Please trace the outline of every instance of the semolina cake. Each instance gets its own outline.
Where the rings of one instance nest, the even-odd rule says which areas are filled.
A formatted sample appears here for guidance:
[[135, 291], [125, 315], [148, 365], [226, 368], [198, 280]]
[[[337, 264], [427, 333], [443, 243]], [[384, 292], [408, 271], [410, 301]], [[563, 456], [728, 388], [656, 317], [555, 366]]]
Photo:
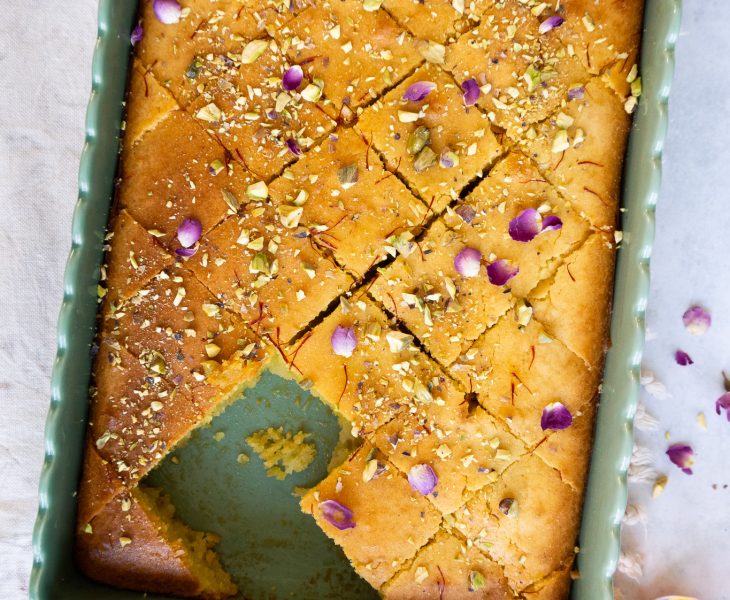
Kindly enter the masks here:
[[[76, 560], [88, 577], [119, 588], [214, 600], [248, 593], [238, 587], [215, 554], [216, 535], [195, 531], [178, 519], [167, 495], [142, 481], [173, 449], [243, 394], [268, 368], [301, 384], [332, 410], [357, 442], [321, 482], [301, 492], [300, 508], [344, 553], [355, 571], [385, 599], [565, 600], [570, 593], [583, 495], [608, 336], [624, 148], [641, 85], [636, 66], [643, 2], [635, 0], [141, 0], [130, 73], [119, 177], [100, 276], [98, 329], [84, 465], [78, 496]], [[252, 434], [247, 442], [277, 480], [306, 469], [316, 454], [311, 433], [271, 427]]]

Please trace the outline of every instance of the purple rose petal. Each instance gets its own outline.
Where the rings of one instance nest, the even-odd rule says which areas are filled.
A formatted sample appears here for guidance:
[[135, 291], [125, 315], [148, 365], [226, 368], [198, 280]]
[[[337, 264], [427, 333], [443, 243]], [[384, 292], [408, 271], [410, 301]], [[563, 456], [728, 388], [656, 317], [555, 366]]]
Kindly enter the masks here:
[[541, 419], [541, 427], [543, 431], [550, 430], [559, 431], [567, 428], [571, 426], [573, 421], [573, 417], [567, 408], [561, 402], [554, 402], [544, 407]]
[[558, 15], [554, 15], [542, 21], [539, 27], [539, 33], [544, 34], [562, 25], [565, 20], [562, 16]]
[[184, 248], [190, 248], [200, 240], [202, 233], [202, 226], [200, 222], [195, 219], [184, 219], [182, 223], [178, 228], [177, 235], [178, 240]]
[[535, 238], [542, 230], [542, 219], [538, 211], [532, 208], [528, 208], [519, 213], [515, 218], [510, 221], [508, 229], [510, 237], [515, 241], [524, 242], [528, 242]]
[[542, 231], [551, 230], [558, 230], [562, 229], [563, 223], [559, 217], [555, 215], [548, 215], [543, 219], [542, 224]]
[[487, 266], [487, 272], [490, 283], [499, 286], [504, 285], [519, 273], [519, 267], [515, 266], [513, 267], [506, 259], [500, 259], [495, 261]]
[[302, 155], [302, 150], [297, 141], [292, 138], [288, 138], [286, 141], [286, 145], [291, 153], [298, 157]]
[[418, 492], [425, 496], [431, 494], [435, 488], [438, 482], [438, 478], [430, 465], [426, 464], [419, 464], [412, 466], [408, 473], [408, 480], [410, 485], [413, 490]]
[[409, 86], [403, 96], [405, 100], [416, 102], [423, 100], [432, 91], [437, 87], [435, 83], [428, 81], [418, 81]]
[[576, 99], [580, 100], [584, 98], [585, 92], [585, 87], [581, 86], [575, 86], [577, 87], [570, 88], [567, 95], [569, 100], [576, 100]]
[[694, 305], [685, 312], [682, 317], [685, 328], [693, 335], [702, 335], [708, 330], [711, 325], [711, 316], [704, 308]]
[[482, 256], [481, 252], [477, 249], [466, 247], [458, 253], [454, 259], [454, 266], [458, 273], [468, 278], [475, 277], [479, 274]]
[[331, 345], [333, 350], [336, 355], [346, 357], [350, 357], [357, 345], [357, 341], [354, 330], [353, 328], [347, 327], [337, 326], [331, 337]]
[[689, 355], [685, 352], [681, 350], [677, 350], [675, 353], [675, 360], [677, 364], [681, 366], [685, 366], [692, 365], [694, 362]]
[[178, 256], [185, 258], [191, 257], [196, 254], [198, 250], [198, 246], [188, 248], [177, 248], [175, 251]]
[[555, 215], [548, 215], [544, 220], [537, 210], [529, 208], [520, 212], [515, 218], [510, 221], [508, 229], [511, 238], [516, 241], [523, 242], [528, 242], [532, 240], [541, 232], [547, 230], [557, 230], [561, 229], [563, 224], [561, 219]]
[[133, 47], [142, 40], [144, 36], [144, 31], [141, 23], [138, 23], [133, 30], [130, 36], [130, 41]]
[[155, 15], [160, 22], [164, 24], [173, 24], [179, 22], [182, 10], [178, 1], [176, 0], [153, 0], [153, 8]]
[[284, 90], [289, 91], [295, 90], [301, 85], [303, 78], [303, 71], [300, 65], [294, 65], [285, 72], [282, 78], [282, 86]]
[[685, 474], [691, 475], [694, 471], [690, 468], [694, 461], [693, 458], [694, 451], [689, 445], [683, 444], [673, 444], [667, 449], [666, 453], [672, 463], [679, 467]]
[[319, 509], [324, 520], [338, 529], [343, 530], [354, 528], [356, 525], [353, 519], [353, 512], [348, 508], [334, 500], [327, 500], [319, 503]]
[[458, 206], [455, 210], [456, 214], [460, 216], [465, 223], [469, 224], [473, 221], [476, 216], [476, 210], [468, 204], [463, 204]]
[[465, 81], [460, 85], [464, 93], [463, 96], [464, 106], [473, 106], [478, 101], [481, 91], [480, 87], [476, 80], [472, 78]]
[[725, 410], [727, 419], [730, 423], [730, 392], [726, 392], [716, 401], [715, 405], [716, 413], [721, 416], [721, 410]]

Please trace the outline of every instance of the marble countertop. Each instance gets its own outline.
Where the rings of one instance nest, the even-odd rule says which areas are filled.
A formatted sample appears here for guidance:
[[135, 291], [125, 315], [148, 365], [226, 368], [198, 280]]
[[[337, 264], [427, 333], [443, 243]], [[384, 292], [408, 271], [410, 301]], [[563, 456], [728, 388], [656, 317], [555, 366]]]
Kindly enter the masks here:
[[[657, 237], [652, 266], [652, 289], [647, 318], [651, 339], [646, 346], [645, 366], [657, 380], [643, 396], [648, 416], [642, 416], [631, 488], [631, 523], [623, 527], [624, 551], [616, 594], [628, 600], [650, 600], [669, 593], [690, 595], [703, 600], [730, 600], [726, 563], [730, 552], [730, 462], [726, 457], [730, 444], [730, 422], [714, 413], [714, 401], [723, 393], [721, 369], [730, 370], [730, 222], [728, 180], [730, 165], [730, 81], [724, 77], [724, 59], [730, 55], [730, 0], [686, 0], [681, 34], [677, 48], [677, 70], [670, 103], [670, 129], [665, 152], [663, 187], [657, 213]], [[55, 351], [55, 325], [62, 293], [62, 272], [70, 244], [70, 222], [75, 197], [78, 159], [83, 142], [83, 118], [90, 86], [90, 65], [96, 25], [96, 0], [87, 0], [50, 4], [41, 0], [3, 0], [3, 17], [0, 21], [0, 68], [4, 74], [0, 123], [0, 312], [5, 321], [0, 331], [0, 404], [5, 410], [0, 428], [0, 599], [26, 598], [31, 559], [31, 532], [36, 510], [38, 477], [43, 455], [43, 426], [49, 398], [49, 375]], [[706, 335], [696, 338], [685, 331], [680, 318], [685, 309], [696, 302], [711, 310], [714, 324]], [[663, 455], [669, 443], [689, 442], [697, 452], [693, 476], [684, 475]], [[696, 363], [685, 368], [676, 365], [672, 356], [678, 347], [688, 352]], [[669, 477], [664, 493], [652, 499], [652, 481], [663, 473]], [[706, 416], [707, 430], [699, 428], [696, 417], [701, 411]]]

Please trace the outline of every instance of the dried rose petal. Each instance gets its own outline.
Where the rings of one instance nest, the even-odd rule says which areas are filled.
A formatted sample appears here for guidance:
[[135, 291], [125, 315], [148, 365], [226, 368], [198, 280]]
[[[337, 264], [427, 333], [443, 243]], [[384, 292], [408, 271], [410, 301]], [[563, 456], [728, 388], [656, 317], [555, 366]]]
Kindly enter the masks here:
[[479, 274], [482, 256], [481, 252], [477, 249], [466, 247], [458, 253], [454, 259], [454, 266], [457, 272], [467, 278], [475, 277]]
[[535, 238], [542, 230], [542, 219], [538, 211], [532, 208], [529, 208], [522, 211], [513, 219], [509, 223], [508, 231], [511, 238], [516, 241], [523, 242], [528, 242]]
[[666, 453], [670, 460], [686, 474], [690, 475], [694, 472], [690, 468], [694, 461], [693, 458], [694, 451], [689, 445], [683, 444], [673, 444], [667, 449]]
[[353, 328], [347, 327], [337, 326], [331, 337], [331, 345], [333, 350], [336, 355], [346, 357], [350, 357], [357, 345], [357, 341], [354, 330]]
[[561, 229], [563, 224], [561, 219], [555, 215], [548, 215], [544, 220], [537, 210], [529, 208], [520, 212], [515, 218], [510, 221], [508, 229], [510, 235], [513, 240], [521, 242], [528, 242], [535, 238], [541, 232], [547, 230], [557, 230]]
[[544, 407], [541, 419], [541, 428], [544, 430], [552, 430], [556, 431], [565, 429], [572, 425], [573, 417], [567, 408], [561, 402], [553, 402]]
[[408, 473], [408, 480], [413, 490], [425, 495], [431, 494], [435, 488], [438, 482], [438, 478], [430, 465], [426, 464], [419, 464], [412, 466]]
[[190, 248], [179, 248], [175, 250], [176, 254], [181, 257], [186, 258], [191, 257], [196, 254], [198, 250], [198, 246]]
[[291, 153], [298, 157], [302, 155], [302, 150], [297, 141], [292, 138], [288, 138], [286, 141], [286, 145]]
[[726, 410], [726, 416], [728, 421], [730, 421], [730, 392], [726, 392], [716, 401], [715, 405], [716, 413], [720, 416], [722, 410]]
[[683, 315], [683, 322], [687, 330], [694, 335], [702, 335], [708, 330], [711, 325], [711, 317], [708, 311], [701, 307], [696, 305], [694, 305], [687, 310]]
[[153, 8], [155, 15], [160, 22], [164, 24], [173, 24], [180, 21], [182, 11], [179, 2], [176, 0], [153, 0]]
[[506, 284], [511, 279], [519, 273], [519, 267], [515, 266], [513, 267], [507, 260], [501, 259], [495, 261], [487, 266], [487, 272], [490, 283], [500, 286]]
[[580, 100], [584, 98], [585, 92], [585, 87], [581, 86], [577, 86], [569, 89], [567, 96], [569, 100], [576, 100], [576, 99]]
[[130, 36], [130, 41], [133, 47], [142, 40], [144, 36], [144, 31], [141, 23], [138, 23], [133, 30]]
[[403, 96], [405, 100], [417, 102], [423, 100], [432, 91], [437, 87], [435, 83], [428, 81], [418, 81], [409, 86]]
[[195, 219], [184, 219], [177, 231], [177, 239], [184, 248], [190, 248], [200, 240], [202, 233], [202, 226], [200, 222]]
[[356, 525], [353, 519], [353, 512], [348, 508], [334, 500], [327, 500], [319, 503], [319, 508], [324, 520], [340, 530], [353, 529]]
[[289, 91], [296, 90], [301, 85], [303, 78], [303, 71], [300, 65], [294, 65], [285, 72], [282, 78], [282, 86], [284, 90]]
[[476, 216], [476, 210], [468, 204], [462, 204], [455, 209], [455, 213], [460, 216], [465, 223], [469, 224], [473, 221]]
[[543, 219], [542, 224], [542, 231], [551, 230], [558, 230], [562, 229], [563, 223], [559, 217], [555, 215], [548, 215]]
[[475, 79], [472, 78], [465, 81], [460, 85], [464, 93], [463, 96], [464, 106], [473, 106], [478, 101], [481, 91], [480, 87]]
[[542, 21], [538, 29], [540, 34], [544, 34], [562, 25], [565, 20], [562, 16], [558, 15], [554, 15]]
[[675, 360], [678, 365], [685, 366], [692, 365], [694, 362], [689, 355], [685, 352], [681, 350], [677, 350], [675, 353]]

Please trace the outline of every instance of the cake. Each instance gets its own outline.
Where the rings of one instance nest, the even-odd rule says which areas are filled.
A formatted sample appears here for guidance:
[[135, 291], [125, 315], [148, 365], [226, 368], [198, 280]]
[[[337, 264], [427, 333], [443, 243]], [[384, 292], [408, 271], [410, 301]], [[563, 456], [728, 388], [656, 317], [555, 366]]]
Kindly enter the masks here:
[[[299, 382], [332, 409], [358, 441], [355, 451], [301, 497], [301, 508], [343, 550], [356, 572], [386, 599], [562, 600], [569, 595], [592, 435], [608, 335], [623, 156], [630, 119], [642, 87], [636, 69], [642, 6], [637, 0], [141, 0], [130, 73], [119, 177], [100, 276], [98, 334], [83, 473], [79, 489], [76, 557], [88, 577], [121, 588], [215, 600], [240, 593], [215, 554], [216, 535], [194, 531], [177, 519], [168, 497], [142, 480], [195, 429], [210, 422], [269, 369]], [[271, 428], [255, 439], [277, 478], [307, 467], [314, 447], [296, 448], [308, 435]]]

